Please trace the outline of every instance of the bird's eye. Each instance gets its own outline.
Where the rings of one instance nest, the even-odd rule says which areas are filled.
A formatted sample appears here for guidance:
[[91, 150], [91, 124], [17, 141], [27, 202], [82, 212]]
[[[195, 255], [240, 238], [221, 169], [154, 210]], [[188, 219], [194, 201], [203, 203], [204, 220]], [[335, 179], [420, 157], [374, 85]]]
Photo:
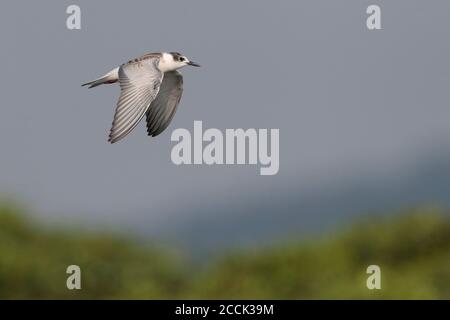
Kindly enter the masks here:
[[179, 61], [182, 61], [180, 62], [185, 61], [185, 58], [183, 57], [179, 57]]

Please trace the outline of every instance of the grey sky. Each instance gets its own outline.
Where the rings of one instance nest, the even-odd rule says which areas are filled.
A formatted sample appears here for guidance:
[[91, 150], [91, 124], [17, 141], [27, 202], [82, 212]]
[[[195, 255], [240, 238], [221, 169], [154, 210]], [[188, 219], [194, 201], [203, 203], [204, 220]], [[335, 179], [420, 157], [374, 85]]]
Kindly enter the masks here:
[[[9, 1], [0, 14], [2, 77], [2, 101], [0, 123], [0, 193], [13, 195], [35, 207], [42, 215], [62, 218], [87, 218], [106, 223], [123, 220], [139, 223], [143, 213], [149, 224], [183, 215], [187, 209], [206, 203], [214, 205], [214, 199], [232, 199], [243, 194], [295, 185], [300, 193], [307, 193], [309, 189], [352, 176], [367, 175], [379, 178], [407, 175], [418, 157], [423, 158], [424, 148], [448, 142], [450, 135], [450, 111], [448, 100], [450, 45], [448, 39], [448, 22], [450, 5], [448, 1], [262, 1], [200, 1]], [[203, 67], [182, 69], [185, 82], [184, 92], [179, 109], [168, 129], [156, 139], [148, 139], [143, 123], [126, 139], [116, 145], [107, 144], [107, 137], [119, 91], [116, 85], [88, 90], [79, 85], [140, 54], [162, 50], [183, 52]], [[280, 128], [280, 170], [277, 176], [260, 176], [256, 166], [174, 166], [170, 160], [171, 143], [170, 134], [176, 128], [192, 128], [194, 120], [202, 120], [205, 128]], [[365, 8], [374, 2], [382, 7], [382, 31], [369, 32], [365, 26]], [[82, 31], [70, 31], [65, 28], [66, 6], [77, 3], [82, 9]]]

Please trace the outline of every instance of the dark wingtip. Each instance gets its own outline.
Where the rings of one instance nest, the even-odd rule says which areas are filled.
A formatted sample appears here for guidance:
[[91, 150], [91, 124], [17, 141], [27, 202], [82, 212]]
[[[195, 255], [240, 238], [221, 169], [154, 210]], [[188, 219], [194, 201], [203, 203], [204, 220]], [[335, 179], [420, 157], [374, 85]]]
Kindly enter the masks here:
[[112, 138], [114, 137], [110, 134], [108, 138], [108, 142], [112, 144], [113, 144], [119, 141], [120, 140], [121, 140], [120, 136], [118, 139], [118, 137]]

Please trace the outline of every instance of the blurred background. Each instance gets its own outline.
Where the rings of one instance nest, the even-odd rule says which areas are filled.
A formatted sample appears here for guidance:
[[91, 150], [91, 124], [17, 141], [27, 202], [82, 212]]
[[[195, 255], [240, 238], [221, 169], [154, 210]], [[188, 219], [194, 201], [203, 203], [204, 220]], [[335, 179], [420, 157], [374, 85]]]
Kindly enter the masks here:
[[[2, 76], [0, 80], [2, 95], [0, 128], [0, 298], [140, 298], [427, 298], [450, 299], [450, 113], [448, 98], [450, 44], [447, 40], [450, 3], [439, 1], [377, 1], [382, 11], [382, 30], [370, 31], [366, 29], [366, 9], [374, 1], [258, 1], [215, 3], [205, 1], [154, 3], [146, 1], [75, 1], [81, 7], [81, 30], [66, 29], [66, 9], [73, 1], [18, 1], [3, 2], [0, 17]], [[89, 90], [80, 87], [81, 83], [97, 77], [128, 60], [151, 51], [179, 51], [203, 65], [198, 69], [183, 69], [185, 84], [181, 104], [170, 127], [154, 140], [147, 137], [142, 124], [122, 142], [112, 146], [106, 141], [119, 91], [116, 85]], [[178, 127], [192, 130], [193, 120], [202, 120], [205, 128], [280, 128], [280, 172], [274, 176], [260, 176], [257, 166], [175, 166], [170, 159], [170, 133]], [[66, 290], [66, 266], [75, 264], [82, 268], [82, 291]], [[366, 268], [373, 263], [382, 269], [382, 291], [366, 289]]]

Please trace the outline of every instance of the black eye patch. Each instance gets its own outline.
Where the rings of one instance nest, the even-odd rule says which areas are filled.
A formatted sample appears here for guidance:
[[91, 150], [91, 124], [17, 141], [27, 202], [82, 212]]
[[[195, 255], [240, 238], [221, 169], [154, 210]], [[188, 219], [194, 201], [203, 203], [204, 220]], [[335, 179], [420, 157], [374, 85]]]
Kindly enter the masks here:
[[174, 57], [172, 58], [176, 61], [179, 61], [181, 56], [181, 54], [177, 52], [170, 52], [170, 54]]

